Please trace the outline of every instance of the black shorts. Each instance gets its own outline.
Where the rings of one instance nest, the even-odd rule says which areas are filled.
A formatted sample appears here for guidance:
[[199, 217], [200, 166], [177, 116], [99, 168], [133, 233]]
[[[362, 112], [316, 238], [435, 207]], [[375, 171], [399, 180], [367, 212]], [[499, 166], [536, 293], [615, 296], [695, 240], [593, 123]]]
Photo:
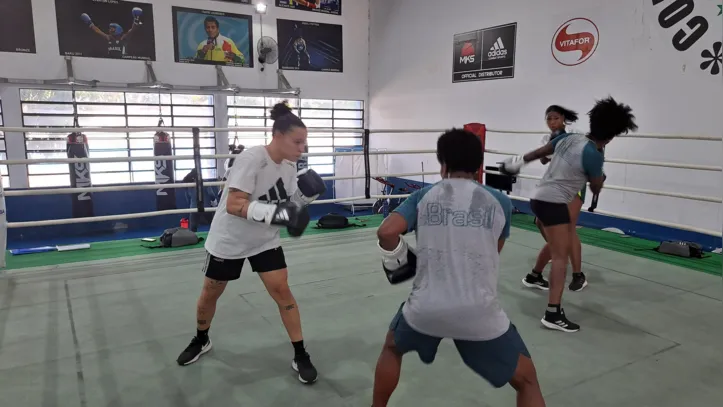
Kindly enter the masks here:
[[[203, 269], [205, 276], [211, 279], [219, 281], [229, 281], [239, 279], [246, 258], [227, 260], [229, 259], [222, 259], [207, 253], [206, 259]], [[260, 273], [284, 269], [287, 267], [283, 250], [280, 246], [249, 257], [248, 260], [254, 272]]]
[[564, 203], [554, 203], [536, 200], [532, 199], [530, 202], [530, 207], [535, 216], [539, 219], [543, 226], [552, 226], [564, 224], [568, 224], [571, 222], [568, 205]]

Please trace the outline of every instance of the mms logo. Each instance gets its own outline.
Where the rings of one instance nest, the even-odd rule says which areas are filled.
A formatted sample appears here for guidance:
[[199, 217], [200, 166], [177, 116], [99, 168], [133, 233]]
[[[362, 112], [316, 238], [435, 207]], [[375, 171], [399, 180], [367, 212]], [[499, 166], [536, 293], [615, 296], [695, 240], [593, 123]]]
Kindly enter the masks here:
[[475, 63], [475, 50], [474, 45], [470, 42], [465, 42], [461, 49], [459, 63], [464, 64]]

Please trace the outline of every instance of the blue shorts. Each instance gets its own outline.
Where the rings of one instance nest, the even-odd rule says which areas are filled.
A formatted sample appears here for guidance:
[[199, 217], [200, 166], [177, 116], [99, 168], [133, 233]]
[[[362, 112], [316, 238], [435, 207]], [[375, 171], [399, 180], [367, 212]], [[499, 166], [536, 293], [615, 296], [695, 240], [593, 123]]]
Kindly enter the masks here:
[[[512, 323], [508, 331], [498, 338], [487, 341], [468, 341], [455, 339], [454, 342], [459, 353], [466, 365], [496, 388], [501, 388], [510, 382], [514, 376], [520, 354], [530, 358], [530, 355], [521, 337]], [[395, 347], [402, 354], [415, 351], [423, 362], [429, 365], [434, 361], [438, 347], [443, 338], [433, 337], [416, 331], [406, 323], [401, 307], [389, 326], [394, 336]]]

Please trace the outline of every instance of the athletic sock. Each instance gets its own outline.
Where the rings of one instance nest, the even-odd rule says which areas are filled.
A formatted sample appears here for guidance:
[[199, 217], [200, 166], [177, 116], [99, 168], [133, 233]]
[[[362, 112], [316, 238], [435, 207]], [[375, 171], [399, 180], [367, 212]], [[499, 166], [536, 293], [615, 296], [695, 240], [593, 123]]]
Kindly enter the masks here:
[[533, 269], [531, 272], [531, 275], [536, 278], [537, 278], [541, 277], [541, 273], [540, 273]]
[[292, 342], [293, 348], [294, 346], [295, 356], [301, 356], [305, 355], [306, 352], [304, 346], [304, 341], [303, 340], [296, 342]]
[[201, 339], [205, 343], [209, 342], [208, 341], [208, 333], [210, 328], [205, 329], [207, 330], [198, 330], [197, 328], [197, 338]]
[[560, 304], [548, 304], [547, 312], [558, 314], [561, 312], [561, 308]]

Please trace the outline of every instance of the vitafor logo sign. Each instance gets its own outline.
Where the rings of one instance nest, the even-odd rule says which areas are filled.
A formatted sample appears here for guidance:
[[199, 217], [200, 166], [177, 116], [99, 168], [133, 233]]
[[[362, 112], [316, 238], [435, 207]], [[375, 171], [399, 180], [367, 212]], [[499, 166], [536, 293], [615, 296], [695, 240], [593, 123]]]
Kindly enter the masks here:
[[496, 79], [514, 78], [516, 34], [517, 22], [466, 33], [454, 35], [454, 47], [453, 82], [461, 82]]
[[574, 18], [563, 23], [557, 30], [553, 36], [551, 46], [552, 55], [558, 63], [567, 66], [574, 66], [582, 64], [591, 58], [594, 54], [598, 46], [600, 39], [600, 34], [596, 25], [592, 20], [585, 18]]
[[700, 70], [709, 71], [711, 75], [720, 75], [723, 62], [723, 46], [720, 35], [720, 28], [711, 29], [711, 23], [720, 24], [720, 18], [710, 20], [704, 16], [715, 17], [720, 16], [720, 5], [717, 10], [711, 2], [703, 1], [697, 2], [700, 7], [696, 8], [696, 0], [651, 0], [653, 5], [659, 10], [658, 21], [659, 26], [666, 30], [673, 30], [672, 45], [679, 52], [693, 52], [700, 55]]

